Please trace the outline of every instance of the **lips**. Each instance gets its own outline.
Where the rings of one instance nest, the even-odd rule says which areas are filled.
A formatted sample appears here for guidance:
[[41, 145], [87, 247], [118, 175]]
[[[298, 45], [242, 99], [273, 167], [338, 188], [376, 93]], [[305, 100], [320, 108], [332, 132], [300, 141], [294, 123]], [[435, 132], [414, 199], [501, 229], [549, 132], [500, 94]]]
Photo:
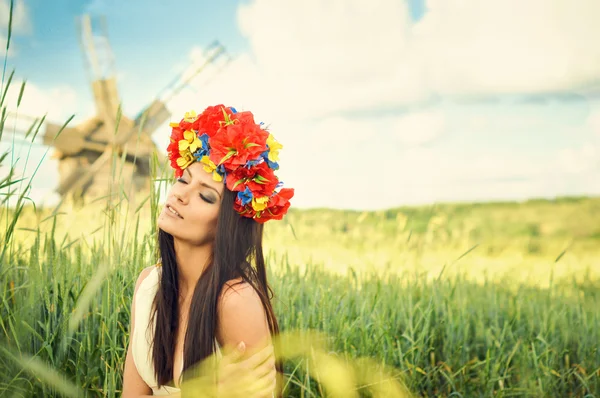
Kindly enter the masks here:
[[169, 212], [175, 216], [176, 216], [181, 219], [183, 219], [183, 218], [180, 214], [175, 207], [169, 204], [166, 204], [165, 208], [167, 212]]

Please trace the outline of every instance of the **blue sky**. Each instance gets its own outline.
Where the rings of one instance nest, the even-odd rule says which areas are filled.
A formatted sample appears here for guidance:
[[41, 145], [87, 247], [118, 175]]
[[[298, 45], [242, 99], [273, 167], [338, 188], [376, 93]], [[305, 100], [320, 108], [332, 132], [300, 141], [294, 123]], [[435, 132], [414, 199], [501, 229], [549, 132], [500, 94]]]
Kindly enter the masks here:
[[[594, 38], [599, 36], [600, 5], [592, 0], [578, 2], [533, 0], [524, 5], [515, 0], [466, 2], [455, 0], [440, 2], [378, 0], [368, 4], [363, 1], [331, 2], [315, 0], [299, 3], [264, 0], [211, 2], [199, 1], [57, 1], [25, 0], [16, 2], [19, 14], [15, 24], [7, 68], [16, 68], [18, 79], [27, 79], [28, 87], [21, 113], [45, 113], [58, 122], [74, 112], [80, 122], [94, 113], [90, 90], [74, 22], [81, 13], [105, 14], [125, 113], [132, 117], [186, 66], [203, 58], [203, 49], [214, 40], [219, 40], [235, 60], [209, 81], [195, 82], [169, 105], [175, 114], [218, 102], [254, 111], [260, 119], [270, 123], [276, 136], [283, 144], [281, 178], [297, 190], [294, 206], [303, 207], [379, 208], [436, 201], [518, 199], [576, 194], [600, 194], [600, 54]], [[45, 160], [47, 165], [34, 185], [32, 196], [47, 199], [57, 180], [56, 161]], [[165, 128], [152, 137], [162, 149], [169, 138]], [[0, 46], [6, 37], [5, 18], [0, 16]], [[32, 159], [40, 158], [45, 148], [34, 148]], [[0, 14], [7, 9], [8, 0], [0, 0]], [[4, 138], [1, 150], [9, 145]]]
[[[236, 15], [239, 4], [244, 2], [227, 0], [219, 2], [217, 7], [214, 2], [189, 0], [169, 2], [155, 0], [143, 1], [139, 0], [123, 1], [107, 0], [77, 1], [59, 0], [53, 1], [31, 0], [26, 2], [31, 23], [31, 33], [13, 36], [13, 45], [17, 47], [18, 55], [10, 61], [20, 75], [34, 81], [42, 88], [51, 88], [58, 83], [64, 83], [73, 87], [81, 97], [91, 96], [75, 25], [77, 18], [84, 14], [104, 15], [108, 22], [109, 36], [118, 71], [128, 77], [122, 81], [120, 87], [123, 96], [124, 106], [135, 105], [144, 106], [135, 100], [150, 98], [166, 85], [174, 76], [173, 69], [177, 63], [186, 62], [190, 48], [203, 47], [216, 40], [222, 43], [233, 56], [249, 51], [249, 44], [239, 30]], [[412, 17], [415, 21], [421, 18], [424, 12], [424, 2], [420, 0], [411, 0], [407, 2]], [[136, 103], [130, 105], [126, 99], [130, 95]]]
[[63, 0], [51, 1], [32, 0], [27, 2], [32, 25], [31, 34], [14, 36], [17, 56], [10, 60], [19, 73], [43, 88], [50, 88], [60, 83], [69, 85], [77, 90], [78, 95], [91, 97], [89, 82], [84, 69], [84, 60], [76, 32], [76, 18], [85, 13], [106, 16], [111, 47], [116, 59], [116, 69], [127, 77], [119, 85], [127, 107], [126, 97], [149, 99], [175, 76], [172, 70], [176, 63], [186, 62], [189, 50], [195, 46], [205, 46], [217, 38], [233, 53], [244, 52], [248, 45], [238, 31], [235, 17], [237, 2], [227, 1], [220, 2], [219, 7], [211, 6], [212, 2], [202, 1], [181, 1], [168, 4], [162, 1], [71, 1]]

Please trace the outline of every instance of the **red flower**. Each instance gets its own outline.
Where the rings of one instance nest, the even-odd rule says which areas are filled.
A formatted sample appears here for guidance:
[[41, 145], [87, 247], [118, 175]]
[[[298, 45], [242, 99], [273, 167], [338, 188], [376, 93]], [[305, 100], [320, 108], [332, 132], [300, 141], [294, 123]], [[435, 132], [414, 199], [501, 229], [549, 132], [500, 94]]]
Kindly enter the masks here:
[[[192, 111], [187, 113], [179, 123], [171, 123], [172, 131], [169, 144], [167, 149], [171, 166], [175, 171], [175, 177], [181, 177], [184, 168], [195, 159], [189, 151], [179, 152], [179, 142], [185, 139], [185, 132], [191, 130], [197, 132], [197, 136], [208, 135], [208, 146], [204, 145], [203, 150], [208, 151], [209, 159], [218, 166], [218, 172], [228, 174], [225, 183], [228, 189], [235, 192], [246, 191], [242, 196], [243, 200], [234, 200], [234, 208], [241, 216], [251, 218], [262, 224], [271, 219], [281, 220], [290, 207], [290, 200], [294, 195], [294, 189], [285, 188], [275, 194], [279, 180], [272, 169], [262, 156], [267, 149], [268, 132], [262, 129], [255, 121], [252, 112], [234, 112], [231, 108], [220, 105], [207, 107], [199, 116]], [[241, 202], [250, 199], [249, 191], [254, 200], [244, 206]], [[201, 140], [206, 144], [205, 137]]]
[[[273, 170], [269, 168], [267, 163], [264, 162], [249, 168], [245, 167], [241, 167], [232, 172], [227, 174], [226, 183], [228, 189], [236, 192], [245, 190], [246, 185], [252, 192], [254, 197], [268, 196], [274, 191], [279, 181]], [[242, 183], [238, 183], [241, 179]]]
[[245, 165], [248, 160], [257, 160], [263, 152], [267, 150], [266, 143], [269, 134], [254, 123], [236, 122], [222, 127], [215, 136], [210, 138], [209, 143], [211, 148], [210, 159], [217, 165], [223, 164], [225, 168], [228, 172], [234, 171], [239, 167]]
[[271, 195], [277, 186], [279, 180], [272, 169], [267, 166], [269, 165], [265, 162], [251, 168], [255, 169], [255, 173], [254, 177], [250, 180], [245, 183], [253, 193], [255, 197]]
[[252, 112], [248, 111], [243, 111], [235, 114], [232, 119], [237, 121], [235, 122], [238, 123], [246, 125], [256, 125]]
[[200, 135], [206, 133], [210, 137], [214, 136], [224, 123], [225, 120], [224, 111], [230, 118], [233, 114], [230, 108], [221, 104], [214, 106], [210, 106], [203, 111], [192, 125], [192, 129], [197, 130]]
[[[236, 192], [243, 191], [245, 188], [245, 183], [243, 180], [247, 178], [253, 178], [256, 172], [256, 171], [251, 168], [249, 169], [245, 167], [241, 167], [236, 170], [227, 174], [226, 181], [226, 187], [230, 190]], [[243, 182], [238, 183], [241, 179]]]
[[288, 210], [290, 206], [289, 200], [294, 196], [294, 188], [283, 188], [276, 194], [270, 198], [267, 209], [263, 210], [258, 218], [255, 218], [256, 221], [260, 223], [264, 223], [269, 220], [281, 220]]
[[183, 170], [178, 166], [176, 161], [180, 157], [179, 148], [179, 141], [184, 138], [184, 131], [179, 127], [173, 127], [170, 139], [170, 142], [167, 148], [168, 153], [171, 167], [175, 169], [175, 178], [181, 177]]
[[180, 128], [184, 131], [191, 130], [192, 128], [193, 123], [188, 121], [185, 121], [185, 119], [182, 119], [179, 123], [179, 128]]
[[234, 203], [234, 210], [238, 212], [241, 216], [249, 218], [253, 218], [256, 214], [255, 210], [254, 210], [250, 204], [245, 205], [247, 206], [242, 206], [241, 203], [236, 200]]

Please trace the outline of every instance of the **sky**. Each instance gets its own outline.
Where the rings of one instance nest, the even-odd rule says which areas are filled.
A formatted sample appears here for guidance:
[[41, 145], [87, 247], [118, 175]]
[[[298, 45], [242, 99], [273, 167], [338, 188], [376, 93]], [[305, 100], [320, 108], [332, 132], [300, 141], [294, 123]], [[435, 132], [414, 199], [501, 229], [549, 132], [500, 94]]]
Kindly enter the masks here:
[[[224, 57], [168, 103], [175, 121], [187, 111], [221, 103], [254, 113], [283, 145], [278, 177], [296, 191], [291, 205], [300, 208], [380, 209], [406, 205], [453, 201], [522, 200], [530, 198], [600, 194], [600, 46], [596, 43], [600, 33], [600, 3], [596, 0], [501, 0], [370, 0], [308, 0], [304, 1], [256, 0], [211, 2], [203, 1], [109, 0], [75, 1], [16, 0], [9, 56], [2, 49], [0, 61], [17, 72], [7, 97], [9, 110], [15, 110], [21, 81], [28, 81], [18, 115], [47, 116], [59, 124], [75, 113], [74, 124], [94, 115], [90, 84], [77, 34], [76, 19], [83, 14], [105, 15], [124, 114], [134, 118], [178, 73], [205, 60], [208, 46], [217, 39], [226, 49], [229, 62]], [[29, 176], [48, 150], [34, 180], [31, 198], [46, 203], [56, 202], [57, 162], [51, 158], [52, 150], [41, 146], [32, 147], [27, 167], [23, 166], [29, 147], [16, 145], [17, 168]], [[9, 0], [0, 0], [0, 49], [6, 46]], [[166, 123], [151, 136], [160, 149], [165, 151], [170, 131]], [[11, 147], [11, 141], [3, 136], [0, 151]]]

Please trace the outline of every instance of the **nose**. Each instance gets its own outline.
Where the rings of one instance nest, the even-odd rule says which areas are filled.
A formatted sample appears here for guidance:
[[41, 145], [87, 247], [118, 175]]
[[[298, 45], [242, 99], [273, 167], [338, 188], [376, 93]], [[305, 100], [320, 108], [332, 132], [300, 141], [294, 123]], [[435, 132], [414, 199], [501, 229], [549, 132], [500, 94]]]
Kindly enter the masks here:
[[174, 197], [178, 200], [177, 201], [183, 204], [187, 204], [188, 199], [188, 195], [186, 190], [181, 188], [177, 189], [174, 189], [173, 192]]

